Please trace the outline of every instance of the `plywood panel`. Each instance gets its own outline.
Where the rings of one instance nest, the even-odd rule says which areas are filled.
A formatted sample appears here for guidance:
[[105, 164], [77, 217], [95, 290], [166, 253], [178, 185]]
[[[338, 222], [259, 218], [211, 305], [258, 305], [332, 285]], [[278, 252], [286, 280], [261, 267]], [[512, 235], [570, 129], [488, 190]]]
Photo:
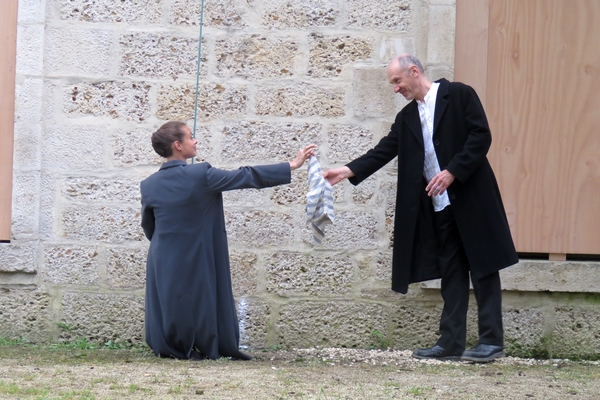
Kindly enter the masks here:
[[12, 181], [13, 146], [15, 77], [16, 55], [16, 44], [17, 10], [18, 0], [4, 0], [2, 4], [2, 12], [0, 12], [0, 144], [0, 241], [10, 241], [11, 217]]
[[487, 83], [488, 39], [489, 0], [456, 0], [456, 29], [455, 52], [455, 70], [454, 79], [472, 86], [477, 92], [484, 106], [486, 105]]
[[487, 111], [495, 142], [490, 153], [490, 159], [498, 177], [517, 250], [522, 252], [600, 254], [600, 51], [600, 3], [596, 0], [490, 0], [487, 91]]

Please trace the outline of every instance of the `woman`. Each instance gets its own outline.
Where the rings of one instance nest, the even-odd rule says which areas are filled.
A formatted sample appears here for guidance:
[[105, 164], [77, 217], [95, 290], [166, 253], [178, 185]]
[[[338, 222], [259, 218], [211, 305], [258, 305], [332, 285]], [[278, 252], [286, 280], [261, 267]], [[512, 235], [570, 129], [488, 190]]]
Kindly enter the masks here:
[[181, 122], [171, 121], [160, 127], [152, 136], [152, 145], [156, 152], [167, 160], [156, 173], [141, 182], [142, 228], [150, 243], [147, 262], [146, 299], [146, 341], [156, 355], [184, 359], [216, 359], [223, 357], [248, 360], [252, 357], [239, 351], [239, 331], [235, 305], [232, 292], [229, 259], [222, 199], [222, 191], [245, 188], [261, 188], [290, 183], [291, 171], [300, 167], [317, 146], [311, 145], [300, 150], [293, 161], [270, 165], [241, 168], [232, 172], [214, 168], [209, 163], [187, 164], [186, 159], [196, 156], [196, 142], [188, 126]]

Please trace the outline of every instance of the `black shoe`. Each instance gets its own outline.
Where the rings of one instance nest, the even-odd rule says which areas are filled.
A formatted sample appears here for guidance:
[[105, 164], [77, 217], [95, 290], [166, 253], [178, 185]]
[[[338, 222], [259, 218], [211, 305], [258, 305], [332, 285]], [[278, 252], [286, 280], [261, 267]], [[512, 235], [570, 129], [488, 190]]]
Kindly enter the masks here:
[[505, 355], [503, 346], [490, 345], [484, 344], [479, 344], [473, 348], [469, 350], [464, 351], [461, 357], [461, 361], [482, 362], [489, 362], [497, 358], [501, 358]]
[[461, 352], [449, 351], [438, 345], [436, 345], [430, 348], [422, 348], [414, 350], [412, 354], [412, 358], [423, 359], [451, 360], [461, 360]]

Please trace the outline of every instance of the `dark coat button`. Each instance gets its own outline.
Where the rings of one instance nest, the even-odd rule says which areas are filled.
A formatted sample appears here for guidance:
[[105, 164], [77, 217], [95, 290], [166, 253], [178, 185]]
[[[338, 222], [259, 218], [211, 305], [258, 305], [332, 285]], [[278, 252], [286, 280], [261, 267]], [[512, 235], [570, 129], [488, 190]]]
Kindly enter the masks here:
[[439, 140], [435, 140], [434, 144], [437, 146], [439, 146], [440, 142]]

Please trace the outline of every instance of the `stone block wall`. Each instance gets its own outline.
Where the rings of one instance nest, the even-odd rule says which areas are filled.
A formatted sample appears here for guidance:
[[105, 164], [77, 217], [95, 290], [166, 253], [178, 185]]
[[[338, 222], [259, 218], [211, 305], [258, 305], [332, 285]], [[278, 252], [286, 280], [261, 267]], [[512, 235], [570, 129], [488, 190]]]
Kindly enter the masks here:
[[[193, 127], [201, 0], [19, 0], [12, 242], [0, 248], [0, 337], [22, 337], [35, 342], [52, 342], [83, 337], [100, 342], [140, 343], [143, 339], [144, 264], [148, 245], [140, 227], [140, 181], [157, 170], [162, 160], [153, 152], [149, 135], [166, 120], [183, 120]], [[431, 79], [453, 78], [455, 0], [205, 0], [196, 133], [200, 145], [196, 162], [206, 161], [223, 168], [290, 160], [303, 145], [317, 143], [319, 160], [325, 168], [339, 166], [363, 153], [387, 133], [392, 119], [405, 103], [387, 81], [385, 66], [394, 55], [404, 52], [416, 54], [423, 62]], [[243, 344], [251, 348], [325, 346], [410, 348], [435, 341], [441, 303], [436, 286], [414, 285], [406, 297], [389, 291], [395, 188], [394, 162], [356, 188], [346, 182], [335, 186], [336, 224], [329, 227], [323, 245], [316, 246], [305, 223], [306, 167], [294, 172], [291, 185], [261, 190], [243, 190], [224, 194], [234, 284]], [[548, 337], [555, 338], [556, 353], [582, 354], [569, 336], [578, 331], [588, 331], [582, 341], [592, 342], [600, 330], [599, 317], [588, 296], [572, 301], [527, 291], [525, 302], [518, 286], [506, 295], [507, 336], [515, 355], [547, 350]]]

